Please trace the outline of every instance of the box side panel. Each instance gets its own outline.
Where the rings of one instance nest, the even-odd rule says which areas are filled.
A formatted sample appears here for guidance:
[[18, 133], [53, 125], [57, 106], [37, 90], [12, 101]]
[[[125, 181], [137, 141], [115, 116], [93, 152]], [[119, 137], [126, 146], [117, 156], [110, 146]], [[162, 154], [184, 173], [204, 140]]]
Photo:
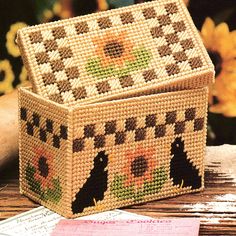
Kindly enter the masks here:
[[19, 140], [20, 150], [20, 191], [35, 201], [61, 214], [65, 214], [67, 204], [65, 200], [66, 198], [68, 186], [68, 170], [66, 161], [70, 143], [68, 139], [69, 130], [68, 129], [68, 111], [50, 102], [43, 99], [24, 89], [19, 89], [19, 132], [20, 136]]
[[108, 102], [80, 108], [74, 111], [73, 169], [72, 173], [73, 177], [72, 184], [71, 211], [70, 217], [74, 217], [152, 200], [174, 196], [181, 194], [193, 192], [203, 189], [203, 177], [204, 171], [203, 160], [205, 151], [207, 101], [207, 88], [153, 95], [119, 101]]

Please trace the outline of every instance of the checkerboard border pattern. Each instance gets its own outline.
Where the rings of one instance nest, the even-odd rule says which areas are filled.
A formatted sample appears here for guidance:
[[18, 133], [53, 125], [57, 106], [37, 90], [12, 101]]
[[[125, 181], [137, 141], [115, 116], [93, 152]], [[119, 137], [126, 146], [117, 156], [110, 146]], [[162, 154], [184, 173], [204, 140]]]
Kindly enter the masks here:
[[187, 108], [184, 112], [185, 116], [184, 120], [177, 120], [177, 113], [180, 111], [170, 111], [165, 113], [165, 123], [158, 123], [158, 114], [148, 114], [144, 117], [145, 119], [145, 127], [137, 127], [137, 117], [130, 117], [123, 120], [124, 124], [124, 130], [116, 130], [116, 120], [107, 121], [101, 125], [104, 127], [104, 131], [102, 134], [96, 131], [96, 123], [88, 124], [83, 127], [83, 136], [75, 138], [73, 141], [73, 152], [76, 153], [87, 150], [85, 141], [89, 139], [93, 141], [94, 149], [104, 148], [108, 145], [106, 139], [109, 135], [114, 137], [114, 143], [108, 144], [114, 146], [121, 145], [127, 143], [126, 139], [127, 133], [133, 133], [134, 140], [129, 139], [130, 143], [142, 141], [146, 139], [146, 133], [148, 128], [154, 135], [155, 139], [157, 139], [165, 137], [168, 126], [173, 130], [174, 135], [180, 135], [185, 133], [185, 128], [187, 121], [193, 124], [193, 128], [192, 132], [200, 131], [204, 129], [205, 117], [197, 117], [196, 112], [196, 107], [191, 108]]
[[51, 119], [45, 118], [36, 112], [33, 112], [24, 107], [20, 107], [20, 118], [21, 122], [23, 122], [22, 128], [25, 127], [25, 133], [30, 136], [34, 137], [41, 141], [43, 143], [47, 143], [55, 148], [60, 149], [62, 142], [67, 140], [68, 138], [68, 127], [65, 125], [61, 125], [55, 124], [55, 122]]

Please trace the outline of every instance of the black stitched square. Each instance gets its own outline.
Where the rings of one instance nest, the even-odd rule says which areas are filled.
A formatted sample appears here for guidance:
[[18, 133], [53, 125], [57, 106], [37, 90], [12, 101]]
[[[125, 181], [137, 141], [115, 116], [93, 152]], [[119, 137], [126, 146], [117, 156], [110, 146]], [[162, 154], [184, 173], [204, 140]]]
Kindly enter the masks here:
[[156, 17], [157, 15], [155, 10], [154, 7], [150, 7], [146, 8], [142, 10], [143, 14], [143, 15], [145, 18], [146, 19], [151, 19]]
[[82, 151], [84, 148], [84, 139], [80, 138], [81, 139], [77, 139], [73, 140], [73, 153]]
[[112, 27], [112, 23], [109, 17], [102, 17], [97, 20], [97, 21], [100, 28], [100, 29], [104, 29]]
[[166, 126], [164, 125], [157, 125], [155, 128], [155, 138], [159, 138], [165, 136], [166, 130]]
[[131, 131], [136, 129], [136, 124], [137, 120], [136, 117], [130, 117], [132, 118], [127, 118], [125, 122], [125, 130], [127, 131]]
[[53, 133], [53, 121], [49, 119], [46, 119], [46, 131], [50, 133]]
[[86, 21], [82, 21], [82, 22], [77, 23], [75, 26], [77, 33], [78, 34], [83, 34], [89, 32], [89, 27]]
[[185, 115], [185, 120], [187, 121], [194, 120], [196, 115], [196, 109], [194, 108], [188, 108], [187, 110], [186, 108]]
[[44, 129], [40, 129], [39, 132], [39, 137], [41, 141], [46, 142], [47, 140], [47, 133]]
[[123, 144], [125, 141], [126, 133], [124, 132], [117, 132], [115, 136], [115, 143], [116, 145], [121, 144]]
[[149, 69], [151, 70], [147, 70], [142, 73], [143, 76], [146, 82], [153, 81], [151, 80], [157, 79], [157, 77], [156, 73], [154, 69]]
[[40, 117], [37, 113], [33, 113], [33, 125], [37, 126], [38, 128], [40, 124]]
[[68, 135], [67, 134], [67, 129], [68, 131], [67, 126], [61, 125], [60, 128], [60, 137], [66, 140]]
[[120, 14], [120, 17], [122, 24], [126, 24], [133, 23], [134, 22], [134, 18], [132, 14], [132, 12], [124, 12]]
[[139, 128], [135, 130], [135, 141], [140, 141], [145, 139], [146, 135], [146, 129], [144, 128]]
[[105, 143], [105, 136], [103, 135], [98, 135], [94, 137], [94, 146], [95, 148], [99, 148], [104, 147]]
[[116, 129], [116, 121], [115, 120], [113, 121], [109, 121], [105, 123], [105, 134], [111, 134], [115, 133]]
[[165, 8], [168, 14], [174, 14], [178, 12], [178, 8], [176, 4], [177, 3], [169, 3], [165, 5]]
[[53, 135], [53, 146], [56, 148], [60, 148], [60, 137], [57, 135]]
[[21, 120], [22, 120], [26, 121], [27, 119], [27, 109], [23, 107], [21, 107], [20, 110], [20, 116]]
[[178, 64], [172, 63], [173, 64], [166, 65], [165, 69], [166, 67], [166, 72], [167, 72], [169, 76], [177, 74], [180, 72], [180, 68], [179, 68]]
[[27, 122], [26, 125], [26, 130], [27, 134], [33, 136], [34, 134], [34, 126], [29, 122]]
[[146, 122], [146, 127], [154, 127], [156, 124], [156, 115], [154, 114], [149, 114], [151, 115], [147, 115], [146, 117], [145, 124]]
[[90, 125], [86, 125], [84, 128], [84, 137], [86, 138], [93, 137], [95, 134], [95, 125], [93, 124], [88, 124]]
[[181, 122], [176, 122], [175, 125], [175, 134], [179, 134], [184, 133], [185, 129], [185, 122], [183, 121]]
[[166, 124], [171, 124], [175, 123], [175, 122], [177, 118], [177, 112], [175, 111], [170, 111], [172, 112], [167, 112], [166, 115]]
[[171, 20], [170, 16], [166, 15], [159, 15], [157, 18], [159, 22], [160, 25], [163, 26], [170, 25], [171, 24]]
[[198, 131], [203, 129], [204, 125], [204, 118], [198, 118], [194, 120], [194, 131]]

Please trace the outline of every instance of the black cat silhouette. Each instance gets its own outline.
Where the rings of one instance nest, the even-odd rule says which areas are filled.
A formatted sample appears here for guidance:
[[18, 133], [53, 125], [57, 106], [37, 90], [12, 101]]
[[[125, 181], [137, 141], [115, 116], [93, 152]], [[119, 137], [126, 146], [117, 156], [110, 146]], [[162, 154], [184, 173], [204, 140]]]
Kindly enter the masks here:
[[107, 167], [108, 161], [108, 155], [105, 154], [105, 151], [100, 151], [94, 159], [94, 166], [92, 170], [90, 171], [90, 175], [85, 183], [78, 193], [76, 194], [76, 198], [72, 203], [72, 211], [74, 214], [83, 212], [83, 210], [87, 207], [91, 206], [95, 206], [96, 202], [100, 200], [103, 200], [105, 191], [107, 190], [107, 185], [108, 171], [104, 169]]
[[193, 165], [187, 157], [187, 152], [184, 152], [184, 140], [183, 142], [179, 136], [171, 145], [171, 155], [172, 157], [170, 165], [170, 176], [173, 180], [174, 185], [177, 185], [181, 187], [191, 187], [191, 189], [197, 189], [201, 187], [201, 176], [199, 176], [199, 171]]

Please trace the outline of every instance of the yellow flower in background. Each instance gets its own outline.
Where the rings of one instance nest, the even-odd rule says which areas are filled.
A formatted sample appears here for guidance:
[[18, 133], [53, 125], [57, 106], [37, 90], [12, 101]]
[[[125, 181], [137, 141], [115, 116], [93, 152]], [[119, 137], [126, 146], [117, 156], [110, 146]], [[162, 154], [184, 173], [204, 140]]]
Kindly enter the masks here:
[[219, 103], [214, 105], [210, 106], [210, 111], [214, 113], [221, 113], [228, 117], [235, 117], [236, 115], [236, 84], [235, 82], [236, 78], [235, 74], [232, 73], [231, 75], [228, 75], [226, 79], [222, 79], [219, 83], [217, 80], [214, 86], [214, 90], [213, 94], [221, 93], [220, 96], [216, 97], [219, 99]]
[[42, 15], [43, 19], [42, 21], [44, 22], [48, 22], [51, 18], [53, 18], [54, 15], [52, 11], [48, 9], [47, 9], [43, 11], [43, 17]]
[[97, 0], [98, 7], [98, 11], [104, 11], [109, 9], [109, 8], [108, 4], [106, 0]]
[[[234, 32], [230, 32], [227, 23], [220, 23], [217, 27], [211, 18], [207, 18], [204, 23], [201, 30], [201, 35], [203, 42], [215, 67], [216, 77], [215, 85], [214, 83], [210, 88], [209, 105], [210, 105], [209, 110], [212, 112], [225, 114], [223, 115], [227, 116], [236, 116], [236, 109], [232, 105], [233, 103], [236, 108], [236, 42]], [[214, 96], [220, 103], [214, 104], [213, 101]]]
[[62, 11], [63, 10], [62, 7], [61, 3], [57, 2], [53, 5], [53, 9], [52, 7], [53, 12], [57, 15], [59, 15]]
[[[61, 19], [65, 19], [73, 16], [71, 11], [69, 2], [64, 1], [66, 2], [55, 2], [51, 9], [46, 9], [43, 11], [42, 18], [42, 22], [49, 22], [55, 17]], [[61, 4], [63, 3], [63, 5]]]
[[16, 57], [20, 56], [20, 52], [18, 47], [15, 41], [17, 31], [22, 28], [27, 26], [27, 24], [23, 22], [16, 22], [10, 26], [10, 30], [7, 32], [6, 37], [6, 46], [8, 53], [14, 57]]
[[12, 91], [13, 89], [12, 83], [14, 80], [14, 73], [13, 73], [11, 65], [8, 60], [4, 60], [0, 61], [0, 93], [7, 93]]

